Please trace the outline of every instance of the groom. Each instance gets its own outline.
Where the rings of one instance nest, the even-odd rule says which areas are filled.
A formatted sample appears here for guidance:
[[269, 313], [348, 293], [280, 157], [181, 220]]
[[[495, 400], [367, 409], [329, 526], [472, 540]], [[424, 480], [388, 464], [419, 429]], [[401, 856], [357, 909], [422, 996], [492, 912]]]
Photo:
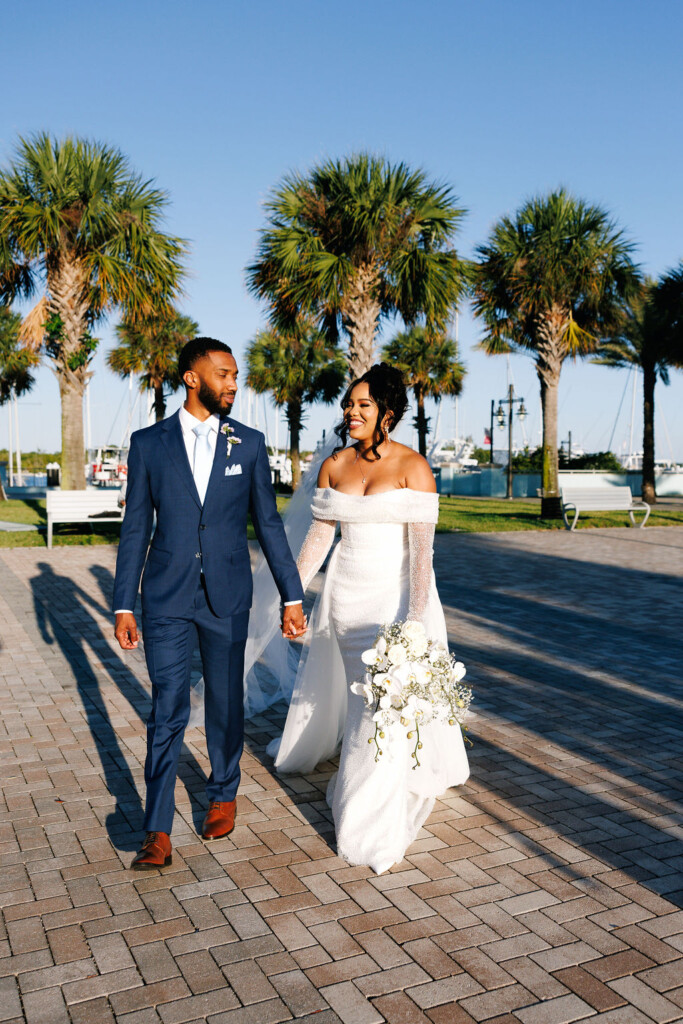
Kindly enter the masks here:
[[132, 434], [128, 459], [128, 483], [114, 585], [115, 636], [124, 651], [138, 646], [138, 632], [133, 610], [142, 573], [142, 627], [146, 660], [152, 684], [152, 709], [147, 725], [145, 840], [131, 866], [138, 871], [170, 865], [176, 769], [190, 710], [190, 668], [196, 640], [199, 644], [205, 683], [205, 728], [211, 773], [206, 787], [210, 805], [201, 831], [204, 840], [226, 837], [233, 829], [243, 741], [243, 670], [252, 586], [247, 530], [248, 512], [284, 603], [282, 630], [286, 636], [299, 636], [306, 630], [302, 607], [303, 591], [277, 510], [263, 434], [228, 417], [237, 391], [238, 368], [230, 348], [220, 341], [198, 337], [186, 344], [179, 355], [179, 374], [187, 388], [184, 406], [170, 418]]

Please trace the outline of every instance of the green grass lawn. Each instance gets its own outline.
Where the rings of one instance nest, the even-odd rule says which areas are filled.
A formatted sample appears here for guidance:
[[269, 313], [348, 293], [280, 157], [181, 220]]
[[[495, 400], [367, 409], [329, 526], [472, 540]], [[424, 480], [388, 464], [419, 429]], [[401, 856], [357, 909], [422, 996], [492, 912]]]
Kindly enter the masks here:
[[[440, 500], [440, 514], [436, 532], [509, 532], [513, 531], [565, 529], [563, 519], [540, 519], [540, 499], [518, 500], [508, 501], [504, 499], [486, 498], [470, 498], [442, 496]], [[627, 512], [595, 512], [580, 514], [576, 529], [603, 527], [617, 527], [630, 526], [630, 520]], [[666, 508], [659, 510], [655, 506], [650, 515], [646, 529], [650, 526], [683, 526], [683, 512]], [[642, 514], [636, 513], [636, 520], [640, 521]]]
[[[532, 530], [565, 529], [562, 520], [540, 520], [540, 500], [515, 500], [511, 502], [501, 499], [452, 497], [443, 495], [440, 500], [440, 514], [437, 532], [502, 532]], [[38, 531], [0, 531], [0, 548], [46, 546], [46, 516], [44, 500], [11, 500], [0, 503], [0, 521], [37, 525], [44, 528]], [[54, 530], [53, 541], [54, 546], [110, 544], [117, 543], [120, 529], [118, 524], [93, 523], [92, 528], [83, 524], [59, 524]], [[629, 526], [628, 513], [606, 512], [580, 515], [576, 529]], [[683, 509], [659, 508], [655, 505], [648, 522], [648, 526], [683, 526]], [[277, 501], [279, 510], [283, 513], [289, 501], [289, 497], [279, 495]], [[248, 539], [256, 539], [250, 522], [248, 528]]]

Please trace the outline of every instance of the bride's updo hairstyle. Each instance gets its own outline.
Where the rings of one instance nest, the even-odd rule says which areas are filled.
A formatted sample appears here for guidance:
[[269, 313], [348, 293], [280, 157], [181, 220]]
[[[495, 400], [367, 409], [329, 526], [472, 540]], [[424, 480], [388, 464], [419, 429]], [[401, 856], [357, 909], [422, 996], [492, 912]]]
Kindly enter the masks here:
[[[405, 382], [401, 371], [385, 362], [374, 364], [366, 373], [351, 382], [342, 398], [341, 407], [345, 411], [349, 404], [352, 391], [358, 384], [367, 383], [370, 396], [379, 409], [373, 439], [371, 450], [375, 461], [381, 458], [377, 447], [387, 438], [382, 423], [388, 416], [387, 431], [393, 431], [403, 417], [409, 405]], [[345, 416], [334, 431], [340, 439], [340, 445], [334, 449], [333, 456], [347, 446], [349, 432]]]

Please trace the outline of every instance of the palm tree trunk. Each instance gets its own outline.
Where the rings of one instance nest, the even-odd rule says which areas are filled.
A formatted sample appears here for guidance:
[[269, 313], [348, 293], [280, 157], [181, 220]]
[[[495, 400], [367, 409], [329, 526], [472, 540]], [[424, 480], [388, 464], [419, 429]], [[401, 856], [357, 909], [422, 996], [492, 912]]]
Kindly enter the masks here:
[[427, 451], [427, 443], [428, 427], [429, 421], [425, 414], [424, 399], [424, 393], [422, 387], [416, 386], [413, 388], [417, 406], [416, 426], [418, 435], [418, 449], [421, 456], [426, 457]]
[[368, 371], [373, 364], [375, 355], [375, 341], [381, 309], [381, 305], [376, 296], [377, 276], [376, 270], [370, 263], [359, 267], [352, 280], [343, 301], [341, 313], [343, 326], [349, 336], [347, 357], [351, 379], [355, 379]]
[[61, 488], [67, 490], [86, 490], [84, 433], [83, 426], [83, 409], [84, 383], [73, 373], [67, 370], [66, 373], [58, 374], [61, 403], [61, 433], [62, 443]]
[[165, 418], [166, 404], [163, 392], [163, 382], [153, 381], [152, 385], [154, 392], [154, 402], [155, 418], [156, 422], [160, 422]]
[[542, 456], [542, 481], [541, 518], [560, 518], [562, 513], [559, 487], [558, 442], [558, 404], [559, 372], [555, 375], [539, 371], [543, 425]]
[[301, 478], [300, 457], [300, 437], [302, 414], [302, 404], [300, 400], [293, 400], [287, 403], [287, 417], [290, 433], [290, 455], [292, 467], [292, 486], [294, 491], [298, 486]]
[[561, 518], [562, 510], [559, 485], [558, 430], [558, 392], [562, 361], [566, 351], [562, 338], [566, 320], [561, 310], [553, 308], [539, 324], [536, 367], [540, 383], [543, 422], [542, 481], [541, 517], [550, 519]]
[[644, 394], [642, 484], [642, 500], [651, 505], [656, 504], [655, 475], [655, 428], [654, 424], [655, 412], [655, 397], [656, 371], [653, 366], [643, 364], [643, 390]]
[[83, 419], [83, 396], [88, 377], [87, 366], [88, 358], [82, 361], [82, 339], [87, 329], [86, 319], [89, 306], [89, 274], [77, 259], [72, 258], [67, 250], [63, 249], [55, 255], [53, 264], [48, 270], [49, 311], [60, 315], [62, 330], [58, 349], [53, 356], [55, 373], [58, 379], [61, 399], [62, 425], [62, 489], [86, 489]]

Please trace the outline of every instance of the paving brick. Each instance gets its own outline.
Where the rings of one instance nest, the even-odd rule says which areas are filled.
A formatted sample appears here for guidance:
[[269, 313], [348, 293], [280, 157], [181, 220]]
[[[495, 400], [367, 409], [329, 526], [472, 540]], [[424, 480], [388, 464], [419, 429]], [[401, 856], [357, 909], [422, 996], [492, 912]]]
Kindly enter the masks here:
[[679, 958], [679, 952], [667, 943], [660, 940], [636, 925], [615, 929], [614, 935], [655, 962], [662, 964]]
[[175, 962], [190, 990], [194, 995], [219, 988], [225, 983], [224, 976], [208, 950], [199, 950], [191, 953], [176, 957]]
[[537, 1002], [534, 996], [519, 984], [516, 984], [463, 999], [460, 1005], [477, 1021], [486, 1021], [490, 1018], [531, 1005]]
[[110, 996], [110, 1003], [116, 1014], [117, 1018], [146, 1008], [183, 999], [191, 995], [191, 991], [184, 978], [178, 977], [168, 979], [138, 988], [129, 989], [123, 992], [115, 993]]
[[568, 1024], [594, 1015], [594, 1008], [573, 994], [559, 997], [533, 1005], [516, 1009], [515, 1014], [523, 1024]]
[[131, 966], [135, 966], [135, 962], [123, 937], [114, 933], [102, 936], [90, 938], [88, 942], [99, 972], [104, 973], [121, 970]]
[[180, 973], [173, 957], [164, 942], [155, 942], [145, 945], [138, 945], [131, 951], [139, 970], [146, 984], [150, 984], [176, 976]]
[[333, 959], [340, 959], [345, 957], [354, 956], [362, 952], [362, 947], [337, 922], [328, 923], [311, 927], [311, 933], [319, 944], [323, 946]]
[[567, 966], [572, 966], [599, 958], [599, 953], [585, 943], [579, 941], [530, 954], [532, 959], [547, 971], [556, 971]]
[[404, 951], [427, 971], [433, 979], [448, 977], [460, 972], [461, 969], [453, 958], [447, 954], [430, 938], [409, 941], [403, 946]]
[[585, 964], [585, 970], [603, 982], [607, 982], [614, 979], [634, 974], [654, 965], [654, 962], [635, 950], [630, 949]]
[[196, 1020], [202, 1020], [211, 1015], [217, 1015], [223, 1011], [235, 1009], [240, 1006], [239, 1000], [233, 991], [227, 985], [221, 989], [166, 1003], [158, 1007], [158, 1013], [164, 1024], [187, 1024]]
[[645, 970], [637, 975], [640, 980], [658, 992], [664, 992], [679, 987], [683, 982], [683, 964], [681, 960]]
[[[375, 931], [359, 933], [356, 938], [359, 944], [382, 969], [388, 969], [411, 962], [411, 955], [408, 949], [408, 944], [402, 949], [391, 937], [382, 931]], [[412, 959], [416, 959], [413, 955]]]
[[321, 994], [330, 1006], [345, 1024], [382, 1024], [384, 1018], [352, 983], [346, 982], [322, 988]]
[[[72, 1024], [116, 1024], [114, 1015], [109, 1002], [105, 997], [95, 999], [69, 1006], [69, 1011]], [[154, 1013], [154, 1019], [150, 1021], [133, 1021], [132, 1015], [119, 1018], [122, 1024], [158, 1024], [158, 1017]]]
[[634, 1006], [653, 1019], [658, 1024], [664, 1024], [681, 1020], [681, 1008], [654, 990], [634, 976], [628, 976], [609, 981], [608, 985], [627, 1000], [628, 1004]]
[[400, 990], [431, 981], [430, 976], [418, 964], [410, 964], [357, 978], [355, 982], [357, 988], [369, 998], [373, 998], [395, 991]]
[[307, 977], [317, 988], [321, 989], [326, 986], [331, 986], [376, 972], [380, 970], [376, 963], [367, 955], [363, 954], [323, 964], [319, 966], [308, 968], [305, 972]]
[[96, 973], [95, 962], [91, 959], [79, 961], [75, 961], [51, 967], [47, 967], [32, 971], [18, 973], [18, 980], [23, 993], [33, 992], [40, 989], [60, 986], [72, 981], [89, 977]]
[[108, 974], [68, 983], [62, 988], [67, 1004], [82, 1002], [132, 988], [142, 985], [142, 979], [135, 968], [109, 973]]
[[460, 974], [407, 989], [407, 994], [423, 1009], [458, 1000], [462, 1000], [466, 997], [483, 991], [482, 986], [472, 978], [464, 973]]
[[52, 930], [47, 933], [52, 955], [56, 963], [64, 963], [74, 960], [88, 959], [92, 953], [84, 938], [81, 928], [76, 926]]
[[[457, 1003], [450, 1003], [428, 1009], [427, 1014], [428, 1019], [435, 1024], [475, 1024], [475, 1019]], [[519, 1024], [511, 1019], [508, 1021], [499, 1022], [499, 1024]]]
[[7, 1021], [13, 1018], [22, 1018], [22, 1004], [16, 979], [13, 977], [0, 978], [0, 1020]]
[[431, 1024], [430, 1020], [404, 992], [393, 992], [393, 993], [374, 999], [373, 1004], [375, 1008], [389, 1024]]
[[625, 1002], [619, 995], [581, 967], [576, 966], [557, 971], [554, 976], [555, 978], [597, 1011], [604, 1011], [616, 1008]]
[[246, 1005], [267, 1000], [276, 997], [277, 993], [262, 971], [254, 961], [246, 960], [224, 966], [223, 971], [228, 981], [240, 1000], [242, 1004]]
[[280, 997], [287, 1006], [295, 1018], [310, 1014], [316, 1013], [327, 1008], [327, 1003], [301, 970], [294, 970], [272, 976], [270, 980]]

